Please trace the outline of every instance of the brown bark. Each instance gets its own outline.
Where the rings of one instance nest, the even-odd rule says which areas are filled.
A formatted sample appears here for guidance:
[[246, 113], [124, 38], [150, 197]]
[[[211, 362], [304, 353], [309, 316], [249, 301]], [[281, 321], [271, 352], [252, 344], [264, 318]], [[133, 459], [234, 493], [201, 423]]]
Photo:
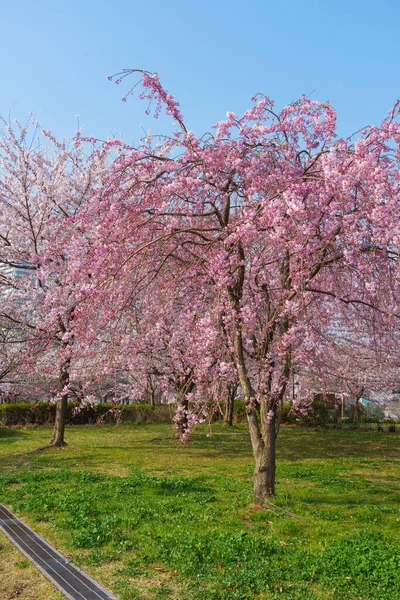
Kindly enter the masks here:
[[146, 398], [146, 402], [152, 406], [153, 408], [155, 405], [155, 392], [154, 388], [152, 384], [151, 375], [148, 375], [147, 377]]
[[63, 392], [64, 388], [68, 386], [69, 378], [69, 371], [70, 361], [66, 360], [63, 364], [60, 370], [58, 389], [59, 394], [61, 394], [57, 402], [56, 407], [55, 423], [54, 424], [53, 431], [49, 446], [55, 446], [59, 447], [67, 445], [64, 438], [67, 413], [67, 408], [68, 392]]
[[178, 406], [178, 412], [179, 418], [175, 420], [176, 435], [179, 437], [188, 429], [188, 412], [189, 404], [187, 394], [193, 390], [194, 386], [193, 377], [193, 372], [187, 378], [184, 383], [181, 387], [178, 392], [178, 398], [177, 402]]
[[[243, 394], [253, 454], [255, 462], [255, 468], [253, 476], [253, 489], [255, 498], [260, 502], [264, 501], [270, 496], [275, 495], [275, 479], [276, 463], [275, 440], [276, 436], [275, 425], [275, 416], [270, 422], [265, 424], [262, 432], [260, 425], [254, 400], [254, 395], [244, 360], [243, 343], [240, 327], [235, 331], [234, 340], [235, 355], [239, 378]], [[261, 419], [267, 411], [261, 406]], [[267, 399], [261, 399], [263, 405]]]
[[224, 417], [224, 424], [228, 426], [233, 426], [234, 405], [234, 401], [236, 394], [237, 389], [237, 385], [232, 384], [228, 384], [227, 391], [226, 405]]
[[354, 400], [353, 413], [353, 427], [356, 428], [360, 419], [360, 412], [359, 397], [356, 397]]
[[[255, 396], [247, 370], [245, 358], [242, 331], [242, 326], [240, 316], [240, 301], [242, 296], [244, 277], [244, 266], [240, 266], [238, 270], [237, 278], [235, 286], [228, 286], [228, 293], [231, 304], [237, 315], [233, 325], [233, 339], [234, 355], [237, 372], [243, 395], [245, 406], [253, 454], [255, 461], [255, 469], [253, 479], [253, 486], [255, 498], [261, 501], [265, 500], [268, 496], [272, 488], [274, 494], [274, 482], [268, 486], [267, 481], [267, 463], [275, 460], [275, 455], [270, 454], [268, 462], [266, 445], [262, 435], [255, 402]], [[269, 468], [268, 476], [274, 475], [275, 469]], [[244, 253], [239, 243], [239, 253]]]
[[[230, 303], [236, 314], [233, 325], [233, 343], [235, 364], [240, 384], [242, 389], [255, 465], [253, 481], [255, 499], [262, 502], [275, 495], [276, 453], [276, 439], [279, 427], [280, 415], [278, 415], [281, 408], [291, 368], [292, 358], [290, 345], [286, 350], [282, 363], [278, 366], [268, 356], [274, 335], [278, 331], [283, 336], [288, 332], [290, 324], [288, 317], [279, 315], [279, 310], [283, 307], [277, 307], [272, 316], [268, 292], [266, 288], [266, 334], [258, 352], [258, 357], [261, 374], [265, 369], [266, 365], [265, 361], [269, 361], [270, 373], [267, 375], [259, 401], [259, 406], [256, 405], [255, 396], [248, 373], [245, 357], [240, 309], [245, 273], [245, 264], [243, 247], [238, 243], [238, 252], [243, 264], [237, 268], [235, 283], [227, 288]], [[286, 251], [283, 257], [281, 265], [281, 273], [282, 287], [289, 292], [291, 287], [290, 266], [290, 254]], [[272, 371], [280, 368], [280, 373], [277, 391], [272, 395]]]
[[[56, 413], [53, 431], [49, 446], [55, 446], [59, 447], [67, 445], [64, 438], [67, 413], [68, 388], [69, 380], [69, 372], [71, 363], [70, 352], [67, 357], [62, 361], [59, 372], [58, 391], [59, 398], [56, 405]], [[73, 319], [74, 311], [74, 307], [67, 312], [65, 323], [61, 316], [59, 318], [60, 331], [63, 336], [67, 331], [68, 327]], [[67, 341], [61, 340], [61, 348], [63, 352], [68, 351], [73, 343], [73, 336]]]
[[185, 395], [179, 395], [177, 403], [178, 404], [179, 418], [175, 419], [176, 436], [179, 437], [184, 434], [188, 427], [188, 401]]
[[262, 442], [255, 450], [253, 449], [255, 461], [255, 467], [253, 479], [254, 493], [255, 498], [260, 501], [265, 501], [267, 498], [275, 495], [276, 463], [276, 418], [274, 415], [266, 425]]

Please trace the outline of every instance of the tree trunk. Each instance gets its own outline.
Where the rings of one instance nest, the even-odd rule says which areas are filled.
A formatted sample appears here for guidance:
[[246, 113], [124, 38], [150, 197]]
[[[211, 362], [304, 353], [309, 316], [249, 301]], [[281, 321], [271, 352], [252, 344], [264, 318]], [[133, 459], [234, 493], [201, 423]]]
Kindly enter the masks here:
[[[235, 364], [244, 400], [255, 465], [253, 481], [254, 495], [257, 500], [262, 502], [275, 495], [276, 451], [276, 440], [278, 428], [277, 412], [282, 403], [290, 373], [291, 363], [291, 345], [287, 347], [282, 365], [278, 392], [271, 396], [272, 382], [272, 368], [263, 387], [265, 391], [261, 394], [259, 408], [256, 404], [254, 392], [247, 368], [244, 349], [240, 303], [242, 298], [245, 273], [245, 258], [242, 245], [238, 243], [238, 254], [242, 261], [242, 266], [238, 267], [236, 273], [235, 284], [227, 287], [228, 295], [234, 313], [233, 326], [233, 343]], [[282, 336], [288, 332], [290, 323], [287, 314], [281, 320], [276, 319], [273, 326], [268, 325], [268, 331], [261, 360], [260, 367], [265, 368], [264, 360], [268, 357], [269, 348], [276, 330], [276, 326], [279, 322], [279, 331]], [[290, 268], [290, 255], [286, 250], [281, 267], [282, 286], [289, 291], [291, 287]], [[270, 302], [267, 291], [267, 310], [266, 317], [269, 324], [271, 320]], [[274, 363], [270, 361], [270, 367], [275, 368]]]
[[155, 391], [152, 382], [151, 377], [148, 373], [147, 377], [146, 394], [146, 402], [152, 406], [153, 408], [155, 405]]
[[177, 416], [175, 420], [176, 434], [178, 438], [184, 434], [188, 427], [188, 401], [185, 395], [178, 397], [177, 406], [178, 404], [177, 412]]
[[233, 426], [234, 404], [234, 400], [236, 395], [237, 387], [236, 385], [229, 384], [227, 390], [227, 397], [226, 408], [224, 418], [224, 424], [228, 426]]
[[253, 452], [255, 460], [255, 466], [253, 482], [254, 486], [254, 495], [257, 500], [265, 501], [269, 497], [275, 495], [276, 458], [277, 417], [275, 413], [267, 418], [263, 417], [264, 410], [261, 410], [261, 418], [265, 420], [261, 427], [262, 432], [259, 443], [253, 446]]
[[360, 410], [359, 399], [358, 397], [354, 399], [353, 414], [353, 428], [356, 428], [359, 422], [360, 416]]
[[55, 420], [53, 431], [49, 446], [54, 446], [61, 447], [66, 445], [64, 437], [67, 413], [67, 408], [68, 392], [63, 391], [69, 382], [69, 372], [70, 360], [66, 360], [63, 364], [60, 370], [58, 389], [59, 394], [61, 394], [57, 402]]
[[175, 419], [176, 433], [177, 437], [181, 437], [187, 430], [189, 425], [188, 416], [189, 402], [187, 396], [188, 393], [191, 393], [194, 387], [193, 378], [192, 372], [186, 379], [186, 380], [182, 387], [178, 390], [177, 411], [177, 415]]
[[260, 438], [258, 443], [253, 446], [253, 453], [255, 461], [255, 467], [253, 477], [253, 484], [254, 496], [257, 501], [262, 502], [266, 501], [268, 497], [275, 496], [276, 466], [276, 437], [275, 424], [272, 420], [267, 427], [268, 431], [263, 440]]
[[51, 440], [49, 446], [55, 446], [60, 447], [66, 445], [64, 437], [66, 419], [67, 411], [67, 402], [68, 394], [63, 394], [57, 402], [56, 407], [56, 413], [54, 426]]
[[[258, 418], [254, 397], [254, 393], [247, 370], [244, 355], [241, 327], [239, 325], [234, 332], [234, 341], [235, 357], [238, 375], [243, 394], [251, 442], [255, 464], [253, 479], [254, 496], [259, 502], [263, 502], [275, 494], [276, 451], [277, 419], [275, 403], [270, 402], [271, 398], [261, 397], [260, 414]], [[275, 410], [272, 415], [268, 413], [275, 407]]]
[[253, 478], [253, 487], [255, 499], [261, 502], [267, 501], [268, 497], [275, 496], [276, 455], [275, 434], [273, 434], [266, 439], [264, 444], [254, 451], [255, 467]]

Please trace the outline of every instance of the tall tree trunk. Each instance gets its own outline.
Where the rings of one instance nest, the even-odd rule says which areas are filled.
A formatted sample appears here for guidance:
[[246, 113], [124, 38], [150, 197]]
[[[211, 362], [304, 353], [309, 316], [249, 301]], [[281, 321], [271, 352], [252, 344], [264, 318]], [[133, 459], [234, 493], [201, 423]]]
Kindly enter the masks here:
[[55, 446], [60, 447], [66, 445], [64, 437], [67, 413], [67, 409], [68, 391], [64, 391], [69, 382], [69, 373], [70, 361], [68, 358], [62, 365], [60, 369], [58, 388], [58, 392], [60, 395], [56, 405], [56, 413], [52, 436], [50, 441], [49, 446]]
[[155, 405], [155, 392], [151, 379], [151, 375], [147, 375], [146, 395], [146, 402], [152, 406], [153, 408]]
[[[228, 287], [228, 293], [232, 307], [236, 312], [236, 317], [233, 326], [233, 342], [235, 363], [239, 381], [242, 390], [255, 465], [253, 480], [254, 495], [257, 500], [262, 502], [275, 493], [275, 443], [265, 443], [260, 425], [254, 393], [248, 372], [245, 358], [240, 310], [240, 302], [244, 277], [244, 266], [238, 269], [238, 278], [235, 287]], [[261, 411], [261, 421], [264, 415]]]
[[358, 424], [360, 417], [360, 412], [359, 397], [356, 397], [354, 400], [353, 413], [353, 427], [356, 428]]
[[237, 389], [237, 385], [233, 384], [228, 384], [227, 389], [227, 395], [226, 408], [224, 416], [224, 424], [229, 426], [233, 426], [234, 405], [234, 401], [236, 394]]
[[178, 405], [177, 412], [177, 416], [175, 420], [176, 436], [180, 437], [184, 434], [188, 427], [188, 401], [185, 394], [179, 394], [177, 404]]
[[281, 408], [290, 372], [291, 360], [291, 349], [289, 345], [281, 366], [281, 375], [278, 389], [275, 394], [271, 396], [271, 378], [269, 377], [266, 383], [265, 393], [261, 394], [259, 401], [259, 415], [258, 415], [253, 391], [245, 362], [241, 328], [240, 323], [234, 332], [234, 344], [236, 365], [240, 383], [243, 393], [253, 453], [255, 461], [255, 467], [253, 481], [255, 498], [259, 501], [265, 501], [271, 496], [275, 496], [276, 452], [276, 440], [279, 427], [280, 417], [278, 413]]
[[[287, 314], [279, 319], [278, 313], [272, 318], [268, 289], [264, 289], [266, 300], [266, 337], [263, 344], [263, 352], [258, 355], [261, 374], [265, 369], [265, 361], [269, 361], [271, 369], [263, 386], [263, 391], [259, 399], [259, 406], [257, 407], [254, 393], [248, 372], [245, 357], [240, 304], [243, 292], [243, 287], [245, 275], [245, 258], [242, 245], [238, 243], [238, 252], [243, 264], [236, 269], [236, 276], [234, 285], [227, 285], [228, 296], [235, 314], [233, 322], [233, 343], [235, 364], [244, 399], [255, 465], [253, 481], [255, 498], [262, 502], [275, 495], [276, 451], [276, 439], [279, 426], [278, 413], [284, 397], [291, 368], [291, 349], [290, 344], [286, 349], [282, 364], [278, 367], [268, 357], [269, 348], [278, 325], [281, 336], [288, 332], [290, 323]], [[289, 291], [291, 286], [290, 269], [290, 257], [289, 252], [285, 250], [281, 266], [282, 287]], [[272, 371], [280, 367], [280, 374], [277, 391], [272, 395]]]
[[187, 396], [194, 388], [193, 373], [191, 373], [186, 379], [185, 383], [182, 386], [178, 391], [177, 408], [177, 416], [175, 419], [175, 423], [176, 433], [177, 437], [181, 437], [187, 430], [189, 425], [188, 416], [189, 402]]
[[361, 407], [360, 402], [359, 402], [362, 397], [364, 392], [364, 388], [362, 387], [357, 389], [353, 394], [354, 403], [352, 415], [353, 421], [353, 428], [356, 428], [359, 423], [359, 422], [361, 415]]
[[[256, 408], [253, 389], [248, 375], [244, 357], [243, 343], [240, 325], [234, 332], [234, 340], [235, 358], [239, 379], [243, 394], [253, 454], [255, 462], [255, 467], [253, 477], [253, 487], [255, 499], [261, 502], [265, 501], [269, 496], [275, 495], [275, 463], [276, 459], [275, 446], [276, 431], [275, 430], [275, 417], [261, 430]], [[261, 420], [268, 411], [264, 409], [261, 412]], [[274, 429], [272, 433], [272, 426]]]
[[263, 437], [262, 443], [255, 448], [253, 446], [253, 450], [255, 461], [255, 467], [253, 479], [254, 493], [255, 498], [260, 501], [265, 501], [267, 498], [275, 495], [276, 463], [276, 418], [274, 415], [266, 425]]

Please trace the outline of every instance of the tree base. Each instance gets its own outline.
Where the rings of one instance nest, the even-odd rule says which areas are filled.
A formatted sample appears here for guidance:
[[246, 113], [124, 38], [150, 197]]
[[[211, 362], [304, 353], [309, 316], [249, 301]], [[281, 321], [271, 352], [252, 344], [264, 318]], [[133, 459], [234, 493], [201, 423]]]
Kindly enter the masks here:
[[50, 442], [50, 443], [44, 446], [40, 447], [35, 450], [35, 452], [40, 452], [53, 447], [58, 448], [62, 448], [67, 446], [68, 444], [65, 442], [55, 443], [57, 442]]

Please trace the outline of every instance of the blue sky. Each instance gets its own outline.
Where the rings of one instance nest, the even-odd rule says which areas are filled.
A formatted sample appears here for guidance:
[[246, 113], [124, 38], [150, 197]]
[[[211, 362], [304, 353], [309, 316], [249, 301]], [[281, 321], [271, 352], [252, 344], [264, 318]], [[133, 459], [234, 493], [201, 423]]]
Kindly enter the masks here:
[[120, 101], [129, 84], [115, 86], [106, 77], [126, 67], [137, 67], [158, 72], [164, 85], [178, 100], [189, 127], [200, 135], [230, 110], [240, 113], [248, 107], [252, 96], [258, 92], [266, 92], [280, 108], [304, 93], [322, 101], [330, 100], [337, 110], [340, 135], [347, 135], [366, 124], [379, 122], [400, 94], [400, 2], [396, 0], [320, 0], [273, 2], [266, 0], [203, 0], [199, 2], [171, 1], [85, 0], [1, 0], [0, 64], [0, 114], [24, 121], [31, 110], [45, 128], [50, 128], [58, 136], [72, 136], [76, 128], [78, 114], [87, 134], [104, 139], [112, 135], [138, 139], [149, 126], [154, 133], [166, 132], [169, 124], [163, 119], [155, 123], [144, 116], [145, 105], [135, 98], [125, 103]]

